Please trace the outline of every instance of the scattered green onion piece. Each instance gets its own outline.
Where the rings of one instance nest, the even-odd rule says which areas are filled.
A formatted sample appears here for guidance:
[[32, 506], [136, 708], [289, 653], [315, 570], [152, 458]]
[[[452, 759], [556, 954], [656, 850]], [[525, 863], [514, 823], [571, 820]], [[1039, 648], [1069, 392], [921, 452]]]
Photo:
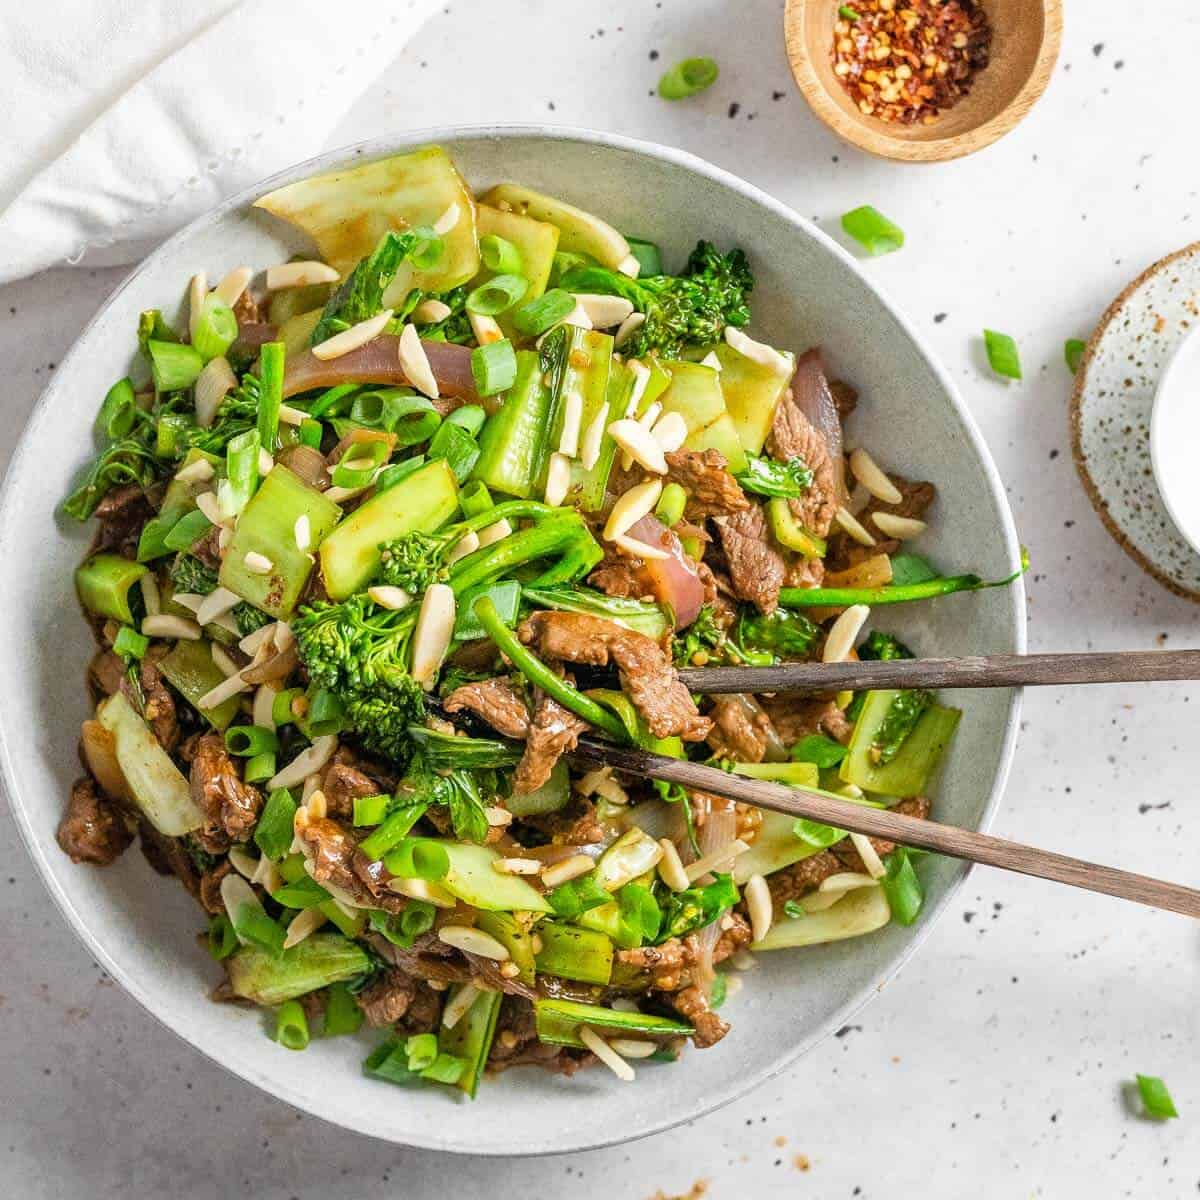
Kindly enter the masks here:
[[281, 788], [271, 792], [264, 806], [254, 833], [254, 841], [264, 856], [277, 862], [288, 854], [293, 840], [293, 821], [297, 806], [289, 791]]
[[398, 484], [425, 464], [425, 455], [417, 455], [402, 462], [389, 465], [380, 472], [375, 481], [375, 494], [377, 495]]
[[315, 449], [320, 449], [323, 433], [323, 427], [320, 421], [309, 418], [304, 418], [298, 428], [298, 439], [300, 443]]
[[259, 905], [247, 902], [240, 905], [233, 919], [234, 928], [242, 941], [256, 946], [276, 957], [282, 954], [286, 932], [283, 926], [269, 917]]
[[360, 388], [361, 384], [351, 383], [344, 383], [329, 389], [320, 396], [309, 408], [309, 415], [312, 419], [330, 415], [339, 415], [349, 409], [348, 398], [353, 396]]
[[404, 1039], [389, 1039], [378, 1046], [363, 1062], [363, 1072], [368, 1076], [396, 1084], [409, 1085], [414, 1082], [413, 1074], [408, 1067]]
[[479, 238], [479, 252], [484, 268], [496, 275], [508, 274], [519, 275], [523, 269], [522, 255], [517, 247], [511, 242], [499, 236], [490, 234]]
[[232, 504], [235, 512], [240, 513], [256, 491], [259, 479], [259, 453], [261, 442], [257, 429], [246, 431], [231, 439], [226, 448], [227, 472], [227, 483]]
[[810, 734], [801, 739], [789, 750], [792, 761], [814, 763], [820, 770], [837, 766], [846, 756], [847, 748], [829, 737], [819, 734]]
[[1136, 1077], [1138, 1089], [1147, 1115], [1158, 1120], [1165, 1120], [1178, 1117], [1178, 1112], [1165, 1083], [1160, 1077], [1149, 1076], [1138, 1074]]
[[638, 944], [652, 942], [659, 934], [663, 917], [662, 911], [649, 889], [637, 883], [629, 883], [620, 889], [617, 895], [620, 918], [627, 931], [634, 935]]
[[386, 854], [384, 861], [386, 868], [393, 876], [437, 881], [445, 878], [449, 870], [449, 858], [445, 849], [439, 842], [429, 839], [405, 838], [397, 847]]
[[293, 687], [276, 693], [272, 703], [272, 721], [276, 727], [295, 723], [296, 717], [292, 709], [292, 705], [297, 698], [305, 696], [305, 689], [297, 687]]
[[536, 337], [561, 321], [574, 310], [576, 299], [569, 293], [560, 289], [552, 289], [541, 296], [527, 302], [515, 310], [512, 315], [512, 323], [519, 333], [529, 337]]
[[204, 366], [204, 360], [198, 351], [191, 346], [172, 342], [149, 340], [147, 346], [155, 389], [159, 392], [168, 392], [186, 389], [192, 385]]
[[346, 726], [346, 717], [344, 705], [334, 692], [320, 687], [311, 698], [306, 718], [309, 733], [313, 738], [341, 732]]
[[787, 900], [784, 905], [784, 912], [787, 917], [792, 918], [802, 918], [809, 915], [801, 903], [795, 900]]
[[218, 961], [225, 959], [237, 949], [239, 941], [233, 926], [226, 914], [221, 913], [213, 916], [209, 923], [208, 936], [208, 949], [211, 956]]
[[191, 426], [189, 420], [180, 413], [164, 413], [158, 419], [155, 426], [155, 455], [161, 458], [176, 458], [182, 453], [181, 438]]
[[669, 482], [664, 486], [655, 509], [655, 515], [666, 527], [672, 527], [682, 520], [688, 497], [687, 493], [682, 486], [674, 482]]
[[421, 1078], [440, 1083], [451, 1085], [457, 1084], [467, 1066], [466, 1059], [446, 1053], [439, 1053], [432, 1064], [420, 1072]]
[[260, 390], [257, 419], [257, 429], [261, 445], [270, 453], [274, 453], [278, 442], [279, 415], [283, 399], [283, 388], [285, 364], [285, 344], [279, 341], [271, 341], [261, 346], [259, 360]]
[[206, 362], [225, 354], [238, 337], [238, 322], [232, 308], [216, 295], [211, 293], [203, 300], [191, 339], [192, 346]]
[[277, 773], [276, 752], [266, 751], [248, 758], [244, 766], [243, 776], [247, 783], [261, 783], [270, 779]]
[[353, 798], [353, 824], [359, 827], [380, 825], [386, 817], [390, 799], [387, 795], [377, 794]]
[[475, 480], [459, 491], [459, 503], [464, 517], [471, 517], [491, 510], [496, 505], [485, 483], [481, 480]]
[[841, 18], [852, 22], [856, 22], [861, 19], [859, 13], [854, 9], [847, 5], [841, 5], [838, 11]]
[[400, 927], [403, 935], [410, 943], [418, 937], [432, 929], [436, 919], [437, 909], [429, 902], [417, 900], [409, 900], [400, 916]]
[[797, 818], [793, 824], [793, 834], [807, 845], [820, 849], [826, 849], [835, 844], [846, 836], [845, 832], [830, 826], [805, 818]]
[[706, 89], [716, 82], [719, 74], [718, 64], [711, 57], [695, 57], [682, 60], [667, 70], [660, 79], [657, 90], [660, 97], [669, 100], [685, 99]]
[[506, 656], [530, 683], [546, 692], [561, 705], [612, 737], [621, 744], [628, 744], [629, 738], [623, 722], [610, 710], [579, 691], [560, 677], [521, 643], [516, 634], [505, 625], [492, 599], [485, 595], [474, 603], [474, 614], [501, 653]]
[[987, 357], [992, 370], [1001, 377], [1016, 380], [1022, 380], [1022, 374], [1018, 348], [1013, 338], [1009, 335], [985, 328], [983, 332]]
[[167, 550], [187, 551], [202, 537], [207, 533], [212, 526], [205, 514], [196, 509], [184, 514], [163, 537], [163, 545]]
[[512, 274], [495, 276], [476, 287], [468, 295], [465, 302], [465, 307], [468, 312], [483, 316], [495, 316], [506, 311], [522, 299], [528, 289], [528, 282], [523, 276]]
[[1080, 339], [1067, 339], [1064, 345], [1064, 354], [1065, 362], [1072, 374], [1077, 373], [1086, 349], [1086, 342]]
[[310, 1036], [306, 1013], [297, 999], [284, 1001], [277, 1010], [275, 1040], [286, 1048], [292, 1050], [304, 1050], [309, 1044]]
[[225, 733], [225, 744], [230, 753], [242, 757], [249, 757], [266, 752], [276, 751], [279, 745], [278, 738], [274, 731], [265, 727], [252, 725], [230, 726]]
[[140, 659], [144, 657], [149, 645], [149, 639], [129, 626], [123, 625], [118, 632], [113, 644], [113, 650], [116, 654], [125, 658]]
[[907, 926], [914, 923], [922, 908], [924, 896], [922, 886], [913, 866], [910, 853], [905, 848], [899, 848], [887, 857], [886, 874], [880, 882], [894, 917], [899, 924]]
[[423, 805], [416, 804], [403, 807], [394, 812], [370, 835], [360, 843], [359, 848], [369, 861], [378, 861], [407, 837], [412, 827], [425, 811]]
[[631, 253], [639, 264], [639, 278], [663, 275], [661, 252], [657, 244], [633, 237], [626, 238]]
[[457, 426], [463, 429], [473, 437], [477, 436], [487, 419], [487, 413], [480, 405], [463, 405], [456, 409], [445, 418], [446, 423]]
[[466, 481], [479, 458], [480, 450], [477, 442], [462, 426], [444, 421], [430, 441], [427, 456], [429, 460], [445, 459], [460, 484]]
[[863, 205], [842, 215], [841, 224], [844, 231], [864, 248], [869, 256], [877, 256], [896, 251], [904, 246], [905, 234], [900, 228], [871, 205]]
[[422, 1071], [434, 1063], [438, 1054], [438, 1043], [437, 1036], [431, 1032], [418, 1035], [410, 1036], [407, 1040], [405, 1049], [409, 1069], [415, 1072]]
[[293, 882], [286, 883], [276, 888], [272, 895], [272, 899], [285, 908], [300, 910], [319, 907], [331, 898], [330, 892], [305, 874]]
[[442, 236], [435, 232], [433, 228], [428, 226], [419, 226], [411, 230], [418, 240], [408, 255], [408, 259], [417, 270], [426, 271], [435, 267], [443, 257], [445, 250], [445, 242]]
[[329, 1037], [357, 1033], [364, 1019], [363, 1013], [352, 993], [343, 981], [332, 985], [327, 989], [322, 1032], [322, 1036]]
[[[341, 460], [334, 468], [330, 476], [335, 487], [360, 488], [370, 484], [377, 470], [388, 459], [390, 448], [388, 442], [380, 438], [368, 441], [352, 442], [344, 452]], [[363, 466], [352, 466], [348, 464], [361, 462], [367, 464]]]
[[482, 396], [491, 396], [508, 390], [515, 381], [517, 369], [516, 356], [511, 342], [507, 338], [474, 348], [471, 354], [471, 367], [478, 393]]
[[115, 383], [106, 394], [97, 419], [97, 425], [108, 440], [116, 440], [126, 436], [132, 429], [138, 414], [134, 389], [131, 380], [127, 377]]

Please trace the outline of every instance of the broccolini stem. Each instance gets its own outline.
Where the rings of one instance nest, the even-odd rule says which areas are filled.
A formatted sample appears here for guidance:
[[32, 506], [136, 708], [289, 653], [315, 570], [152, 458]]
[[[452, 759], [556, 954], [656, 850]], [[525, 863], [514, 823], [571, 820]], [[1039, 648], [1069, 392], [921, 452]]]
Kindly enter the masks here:
[[1005, 586], [1015, 581], [1025, 570], [1024, 564], [1022, 569], [1003, 579], [994, 581], [984, 581], [974, 574], [936, 578], [906, 585], [871, 588], [784, 588], [779, 592], [778, 603], [785, 608], [824, 607], [844, 607], [861, 604], [873, 607], [922, 600], [959, 592]]
[[[487, 582], [523, 563], [546, 556], [561, 548], [592, 540], [581, 520], [575, 514], [549, 509], [547, 517], [532, 527], [519, 531], [476, 551], [455, 563], [450, 572], [450, 584], [459, 596], [470, 588]], [[488, 517], [498, 520], [497, 514], [510, 507], [506, 504], [493, 509]], [[468, 527], [482, 518], [476, 517], [462, 524]]]
[[540, 688], [557, 702], [589, 723], [607, 733], [621, 744], [628, 744], [629, 738], [622, 721], [613, 713], [583, 694], [555, 673], [520, 642], [516, 634], [503, 623], [490, 597], [484, 595], [475, 603], [474, 614], [497, 647], [532, 684]]

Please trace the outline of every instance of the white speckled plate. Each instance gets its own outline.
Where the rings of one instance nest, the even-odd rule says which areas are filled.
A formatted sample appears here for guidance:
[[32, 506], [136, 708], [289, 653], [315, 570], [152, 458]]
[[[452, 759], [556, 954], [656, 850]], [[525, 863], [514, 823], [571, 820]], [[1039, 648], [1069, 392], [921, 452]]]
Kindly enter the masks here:
[[1160, 496], [1152, 468], [1150, 446], [1151, 412], [1159, 378], [1181, 340], [1200, 323], [1200, 243], [1194, 243], [1158, 261], [1130, 284], [1109, 307], [1093, 333], [1077, 375], [1071, 406], [1071, 433], [1074, 458], [1088, 495], [1107, 529], [1127, 553], [1152, 576], [1176, 594], [1200, 602], [1200, 556], [1177, 529]]

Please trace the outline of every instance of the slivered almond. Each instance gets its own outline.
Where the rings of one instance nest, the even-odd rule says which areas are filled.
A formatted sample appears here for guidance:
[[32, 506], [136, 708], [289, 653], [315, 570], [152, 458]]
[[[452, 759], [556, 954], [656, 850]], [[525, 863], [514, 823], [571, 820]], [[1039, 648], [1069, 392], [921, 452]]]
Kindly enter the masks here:
[[234, 675], [225, 679], [196, 701], [196, 708], [203, 710], [211, 710], [217, 708], [230, 698], [250, 689], [251, 685], [238, 675]]
[[643, 559], [663, 561], [671, 557], [669, 552], [627, 535], [623, 534], [615, 536], [612, 540], [617, 547], [633, 557], [639, 557]]
[[198, 640], [201, 636], [201, 629], [198, 623], [187, 618], [166, 614], [157, 614], [145, 617], [141, 623], [141, 631], [144, 636], [150, 637], [173, 638], [185, 640]]
[[384, 608], [395, 611], [405, 608], [413, 602], [413, 597], [404, 589], [390, 585], [374, 585], [367, 589], [368, 597]]
[[656, 474], [665, 475], [668, 469], [663, 450], [649, 430], [636, 421], [626, 418], [613, 422], [608, 428], [608, 432], [620, 448], [645, 469]]
[[200, 512], [214, 525], [224, 524], [228, 519], [221, 509], [216, 495], [211, 491], [206, 491], [198, 494], [195, 498], [196, 505]]
[[328, 918], [317, 907], [301, 910], [291, 921], [288, 925], [283, 945], [285, 950], [297, 945], [326, 922]]
[[569, 458], [574, 458], [578, 455], [583, 409], [583, 397], [577, 390], [573, 389], [566, 396], [563, 408], [563, 422], [558, 451]]
[[688, 429], [686, 421], [682, 415], [677, 412], [668, 412], [661, 415], [655, 423], [652, 430], [652, 435], [662, 448], [664, 455], [679, 450], [684, 443], [688, 435]]
[[761, 874], [754, 874], [746, 882], [743, 891], [751, 924], [753, 941], [758, 942], [768, 933], [773, 921], [773, 905], [770, 892], [765, 879]]
[[614, 336], [614, 346], [618, 349], [631, 338], [634, 333], [645, 323], [646, 317], [644, 313], [634, 311], [621, 323]]
[[855, 479], [872, 495], [883, 502], [891, 504], [899, 504], [903, 498], [899, 490], [873, 459], [868, 452], [860, 447], [853, 450], [849, 456], [849, 467]]
[[769, 369], [775, 374], [786, 377], [792, 374], [794, 365], [791, 359], [768, 345], [754, 340], [733, 325], [726, 325], [724, 335], [726, 343], [733, 349], [747, 358]]
[[431, 689], [452, 637], [456, 613], [455, 593], [445, 584], [435, 583], [425, 591], [413, 637], [411, 675], [427, 691]]
[[640, 275], [641, 265], [638, 259], [631, 253], [619, 262], [616, 269], [620, 273], [630, 278], [636, 278]]
[[576, 854], [560, 862], [547, 867], [541, 872], [541, 878], [546, 887], [552, 889], [564, 883], [588, 873], [595, 867], [595, 860], [589, 856], [582, 854]]
[[504, 334], [500, 326], [493, 317], [468, 311], [468, 319], [477, 342], [482, 346], [503, 340]]
[[268, 291], [276, 291], [337, 282], [340, 277], [338, 272], [332, 267], [322, 262], [309, 260], [275, 265], [267, 269], [265, 281]]
[[190, 484], [197, 483], [203, 483], [213, 478], [215, 471], [214, 465], [205, 458], [197, 458], [196, 460], [177, 471], [174, 478], [181, 482]]
[[480, 548], [490, 545], [508, 536], [513, 532], [512, 527], [507, 519], [503, 518], [485, 527], [478, 532], [478, 544]]
[[240, 597], [229, 589], [222, 586], [218, 586], [204, 598], [203, 602], [196, 611], [196, 618], [198, 623], [203, 626], [212, 622], [222, 615], [232, 610], [240, 601]]
[[574, 308], [563, 319], [561, 323], [586, 330], [592, 329], [593, 325], [588, 313], [577, 299]]
[[576, 295], [577, 303], [582, 306], [593, 326], [598, 329], [606, 329], [620, 325], [633, 314], [634, 307], [631, 301], [619, 296], [581, 293]]
[[608, 540], [613, 540], [620, 535], [626, 534], [631, 527], [654, 510], [662, 491], [662, 482], [658, 480], [649, 480], [626, 491], [615, 503], [604, 528], [603, 537]]
[[363, 346], [381, 334], [394, 314], [390, 308], [341, 332], [310, 348], [313, 356], [323, 361], [333, 360]]
[[412, 312], [412, 320], [420, 324], [431, 324], [441, 322], [452, 314], [452, 309], [443, 302], [435, 299], [429, 299], [420, 303]]
[[722, 370], [722, 365], [715, 352], [710, 350], [700, 361], [700, 365], [706, 366], [718, 372]]
[[252, 268], [245, 266], [239, 266], [228, 272], [213, 289], [213, 294], [224, 303], [231, 307], [235, 305], [248, 286], [253, 274]]
[[[197, 425], [205, 429], [211, 426], [220, 407], [226, 397], [237, 385], [237, 379], [225, 356], [217, 356], [207, 362], [196, 379], [193, 392]], [[197, 466], [202, 462], [211, 468], [206, 459], [200, 459], [190, 466]]]
[[583, 435], [580, 448], [580, 463], [585, 470], [591, 471], [599, 460], [607, 418], [607, 409], [602, 407], [596, 414]]
[[547, 482], [543, 502], [552, 507], [559, 507], [565, 499], [570, 486], [571, 472], [571, 460], [559, 452], [554, 452], [550, 458], [547, 475]]
[[925, 532], [927, 525], [924, 521], [895, 514], [881, 512], [877, 512], [872, 514], [870, 519], [885, 536], [899, 540], [906, 540], [914, 538]]
[[649, 381], [651, 373], [649, 368], [637, 359], [629, 360], [627, 365], [634, 378], [634, 382], [624, 416], [628, 418], [636, 417], [637, 412]]
[[452, 564], [472, 553], [479, 548], [480, 544], [479, 534], [475, 531], [467, 531], [459, 540], [449, 552], [446, 557], [447, 564]]
[[247, 570], [257, 575], [269, 575], [275, 566], [269, 558], [257, 551], [249, 551], [244, 555], [243, 562]]
[[856, 518], [845, 507], [840, 507], [835, 514], [835, 520], [842, 530], [853, 540], [864, 546], [872, 547], [876, 545], [875, 539]]
[[194, 339], [203, 304], [208, 292], [207, 276], [205, 272], [198, 272], [190, 279], [188, 293], [188, 318], [189, 340]]
[[850, 840], [862, 859], [868, 875], [873, 879], [877, 880], [886, 875], [886, 868], [877, 852], [867, 836], [857, 833], [850, 833]]
[[537, 875], [542, 869], [544, 865], [539, 859], [513, 858], [500, 858], [492, 861], [492, 868], [501, 874], [520, 875]]
[[620, 1079], [625, 1082], [633, 1082], [636, 1077], [634, 1070], [604, 1039], [597, 1031], [586, 1025], [580, 1025], [578, 1032], [578, 1037], [590, 1051]]
[[213, 662], [226, 678], [239, 674], [241, 669], [239, 665], [219, 643], [213, 642], [210, 651]]
[[664, 883], [673, 891], [682, 891], [688, 889], [691, 885], [676, 846], [671, 839], [664, 837], [659, 842], [664, 854], [657, 865], [658, 872]]
[[822, 661], [826, 663], [834, 663], [846, 661], [853, 650], [859, 634], [870, 615], [869, 606], [859, 604], [848, 607], [840, 614], [828, 633], [822, 653]]
[[309, 550], [311, 543], [311, 523], [308, 514], [302, 513], [295, 520], [293, 527], [293, 539], [298, 550], [305, 553]]
[[415, 326], [410, 323], [404, 326], [399, 339], [398, 353], [401, 366], [411, 385], [425, 395], [433, 399], [439, 398], [439, 391], [437, 382]]
[[456, 202], [452, 202], [433, 225], [434, 232], [440, 237], [445, 235], [455, 228], [461, 218], [461, 206]]
[[438, 931], [438, 939], [454, 948], [499, 962], [506, 961], [510, 956], [507, 947], [497, 939], [481, 930], [471, 926], [448, 924], [442, 926]]

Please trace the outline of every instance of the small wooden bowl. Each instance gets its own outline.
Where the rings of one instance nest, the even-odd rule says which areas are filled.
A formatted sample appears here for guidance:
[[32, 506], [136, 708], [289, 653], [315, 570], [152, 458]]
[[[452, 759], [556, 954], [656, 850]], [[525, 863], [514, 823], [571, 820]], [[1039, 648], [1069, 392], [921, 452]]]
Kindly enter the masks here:
[[1044, 91], [1059, 52], [1062, 30], [1061, 0], [981, 0], [993, 32], [989, 65], [977, 74], [969, 93], [930, 124], [900, 125], [862, 114], [833, 72], [832, 47], [839, 0], [787, 0], [784, 21], [786, 50], [795, 81], [815, 114], [841, 137], [869, 153], [894, 160], [928, 162], [951, 160], [982, 149], [1013, 129]]

